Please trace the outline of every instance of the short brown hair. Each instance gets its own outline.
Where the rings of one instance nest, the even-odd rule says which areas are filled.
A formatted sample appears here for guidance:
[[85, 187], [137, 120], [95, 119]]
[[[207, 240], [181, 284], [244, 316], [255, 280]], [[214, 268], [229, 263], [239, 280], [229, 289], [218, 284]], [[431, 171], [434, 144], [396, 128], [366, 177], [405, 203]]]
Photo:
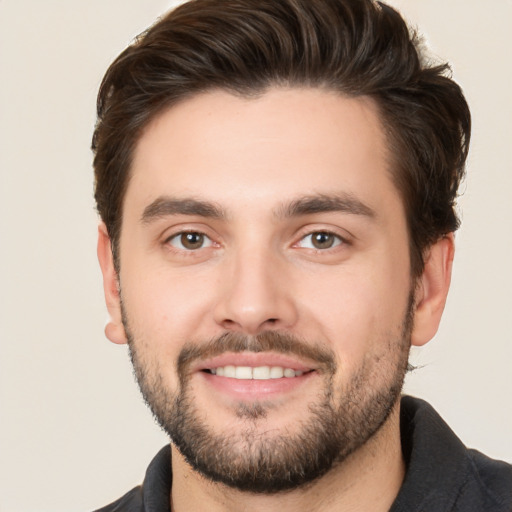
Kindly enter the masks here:
[[470, 135], [470, 112], [461, 90], [450, 77], [449, 65], [424, 62], [419, 54], [417, 37], [408, 27], [398, 12], [383, 3], [370, 0], [191, 0], [172, 11], [134, 41], [111, 65], [102, 82], [97, 101], [97, 122], [93, 138], [95, 178], [95, 197], [99, 213], [107, 227], [116, 260], [122, 217], [122, 202], [129, 180], [134, 149], [144, 127], [162, 110], [198, 93], [214, 89], [223, 89], [238, 95], [249, 96], [262, 93], [271, 86], [319, 87], [353, 97], [364, 95], [373, 98], [378, 106], [392, 156], [393, 178], [404, 202], [409, 230], [412, 274], [417, 277], [422, 272], [424, 250], [444, 235], [457, 229], [460, 224], [454, 207], [458, 186], [463, 176]]

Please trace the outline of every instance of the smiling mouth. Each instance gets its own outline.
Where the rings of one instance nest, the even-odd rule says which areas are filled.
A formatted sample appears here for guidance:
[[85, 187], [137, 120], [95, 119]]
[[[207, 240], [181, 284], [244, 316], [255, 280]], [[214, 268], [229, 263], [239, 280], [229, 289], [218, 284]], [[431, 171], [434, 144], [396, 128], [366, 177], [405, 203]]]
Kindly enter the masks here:
[[267, 380], [299, 377], [313, 370], [304, 371], [280, 366], [259, 366], [255, 367], [247, 366], [241, 366], [227, 365], [203, 370], [206, 372], [220, 377], [224, 377], [242, 380]]

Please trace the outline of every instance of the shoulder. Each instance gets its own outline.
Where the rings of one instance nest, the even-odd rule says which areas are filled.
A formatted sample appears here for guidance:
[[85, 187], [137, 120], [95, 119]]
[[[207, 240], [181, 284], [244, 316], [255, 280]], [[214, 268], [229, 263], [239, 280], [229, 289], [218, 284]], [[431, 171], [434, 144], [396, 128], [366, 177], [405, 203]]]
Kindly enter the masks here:
[[97, 510], [94, 512], [149, 512], [149, 510], [162, 512], [170, 510], [170, 492], [172, 484], [171, 459], [171, 454], [170, 445], [166, 445], [157, 454], [153, 459], [147, 468], [143, 484], [134, 488], [119, 499], [111, 504]]
[[469, 461], [470, 469], [465, 487], [465, 494], [470, 501], [478, 500], [481, 502], [482, 510], [503, 511], [509, 512], [512, 508], [512, 465], [502, 461], [493, 459], [475, 450], [467, 450], [467, 456]]
[[106, 506], [93, 512], [144, 512], [142, 496], [142, 486], [137, 486], [120, 498], [114, 502]]
[[401, 490], [394, 504], [393, 512], [407, 512], [425, 510], [440, 512], [512, 512], [512, 466], [502, 461], [494, 460], [475, 450], [468, 449], [432, 407], [427, 403], [417, 398], [403, 397], [401, 406], [401, 427], [402, 448], [407, 466], [407, 470]]

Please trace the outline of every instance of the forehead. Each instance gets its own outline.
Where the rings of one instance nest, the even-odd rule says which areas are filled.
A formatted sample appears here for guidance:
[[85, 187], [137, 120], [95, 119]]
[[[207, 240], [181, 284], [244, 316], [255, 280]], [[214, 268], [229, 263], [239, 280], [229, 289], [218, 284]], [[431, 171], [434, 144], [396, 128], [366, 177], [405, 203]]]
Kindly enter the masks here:
[[352, 98], [319, 89], [282, 89], [274, 88], [255, 98], [242, 98], [223, 91], [211, 91], [186, 100], [162, 113], [147, 126], [136, 147], [132, 167], [132, 175], [125, 199], [125, 206], [135, 206], [139, 211], [161, 195], [197, 197], [220, 202], [225, 209], [243, 204], [265, 208], [272, 202], [285, 201], [300, 195], [341, 193], [369, 199], [376, 206], [397, 194], [388, 171], [388, 152], [376, 105], [368, 97]]

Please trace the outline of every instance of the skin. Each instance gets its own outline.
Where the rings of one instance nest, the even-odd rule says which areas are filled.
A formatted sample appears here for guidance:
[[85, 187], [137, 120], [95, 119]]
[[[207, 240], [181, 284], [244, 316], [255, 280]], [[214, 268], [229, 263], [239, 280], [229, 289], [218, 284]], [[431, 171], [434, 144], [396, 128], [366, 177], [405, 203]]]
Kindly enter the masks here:
[[[105, 330], [108, 338], [117, 344], [128, 341], [121, 317], [120, 294], [143, 363], [172, 391], [179, 388], [176, 360], [185, 343], [200, 343], [230, 331], [251, 335], [277, 329], [323, 346], [335, 354], [337, 367], [333, 383], [340, 394], [365, 362], [375, 361], [368, 390], [386, 386], [390, 378], [386, 371], [397, 357], [392, 342], [400, 333], [411, 290], [416, 294], [411, 344], [423, 345], [436, 333], [449, 287], [454, 248], [452, 235], [441, 239], [428, 250], [424, 272], [416, 284], [411, 282], [407, 227], [403, 203], [391, 179], [390, 158], [375, 104], [368, 98], [349, 98], [316, 89], [275, 89], [257, 98], [243, 99], [221, 91], [206, 92], [176, 105], [156, 118], [145, 130], [137, 146], [123, 208], [119, 277], [115, 270], [106, 227], [99, 224], [98, 255], [103, 274], [106, 300], [111, 319]], [[269, 496], [244, 493], [208, 481], [192, 469], [173, 446], [173, 510], [281, 510], [388, 510], [400, 487], [404, 473], [399, 434], [399, 403], [375, 436], [327, 474], [306, 488]], [[254, 427], [263, 435], [270, 431], [293, 433], [325, 386], [319, 371], [285, 389], [237, 388], [234, 384], [212, 385], [211, 377], [198, 370], [189, 377], [195, 405], [215, 432], [229, 431], [235, 437], [247, 420], [234, 414], [236, 404], [268, 403], [266, 419]], [[214, 205], [224, 216], [213, 218], [202, 211], [150, 214], [155, 201], [170, 198], [180, 201], [191, 198]], [[285, 213], [291, 203], [306, 198], [328, 196], [352, 200], [349, 210]], [[183, 230], [206, 234], [206, 244], [190, 251], [180, 244]], [[333, 232], [335, 244], [327, 249], [314, 248], [310, 233]], [[292, 365], [311, 367], [308, 361], [292, 355]]]

